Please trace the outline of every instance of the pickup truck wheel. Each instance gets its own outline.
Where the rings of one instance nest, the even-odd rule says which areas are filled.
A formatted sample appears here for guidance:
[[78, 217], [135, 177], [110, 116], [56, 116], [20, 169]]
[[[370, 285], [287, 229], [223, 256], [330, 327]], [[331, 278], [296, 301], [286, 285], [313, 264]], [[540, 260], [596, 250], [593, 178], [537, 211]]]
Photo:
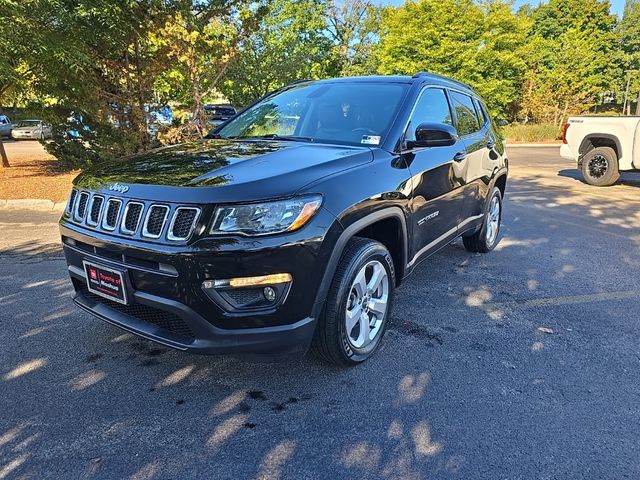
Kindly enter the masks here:
[[395, 274], [392, 259], [384, 245], [370, 239], [355, 237], [347, 243], [328, 293], [327, 301], [323, 314], [318, 323], [312, 344], [312, 352], [327, 362], [343, 366], [351, 366], [365, 361], [376, 351], [384, 334], [392, 307], [395, 282]]
[[494, 187], [487, 203], [482, 226], [480, 230], [469, 236], [463, 236], [462, 240], [466, 249], [473, 252], [482, 253], [487, 253], [493, 250], [498, 243], [502, 214], [502, 195], [500, 189]]
[[615, 151], [609, 147], [598, 147], [589, 151], [582, 159], [582, 172], [586, 183], [596, 186], [610, 186], [614, 184], [619, 180], [620, 176], [618, 168], [618, 159]]

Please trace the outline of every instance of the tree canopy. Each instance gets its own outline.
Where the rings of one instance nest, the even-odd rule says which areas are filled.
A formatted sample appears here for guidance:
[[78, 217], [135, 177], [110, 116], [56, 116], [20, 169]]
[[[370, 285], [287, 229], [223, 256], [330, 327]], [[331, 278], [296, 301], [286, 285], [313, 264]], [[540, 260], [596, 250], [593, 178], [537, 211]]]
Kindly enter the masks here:
[[[40, 114], [56, 125], [55, 138], [46, 148], [69, 164], [79, 166], [111, 156], [146, 150], [158, 144], [158, 138], [171, 141], [203, 136], [208, 127], [203, 107], [208, 102], [230, 101], [240, 108], [273, 90], [299, 79], [369, 74], [411, 74], [423, 70], [444, 74], [470, 84], [484, 97], [493, 115], [509, 121], [562, 123], [567, 115], [586, 112], [603, 104], [620, 109], [624, 98], [635, 101], [640, 91], [640, 0], [628, 0], [622, 19], [611, 14], [608, 0], [550, 0], [542, 5], [517, 8], [508, 0], [408, 0], [400, 6], [379, 7], [366, 0], [0, 0], [0, 104], [5, 111], [20, 108]], [[179, 114], [174, 119], [175, 136], [157, 136], [149, 124], [149, 109], [170, 103]]]

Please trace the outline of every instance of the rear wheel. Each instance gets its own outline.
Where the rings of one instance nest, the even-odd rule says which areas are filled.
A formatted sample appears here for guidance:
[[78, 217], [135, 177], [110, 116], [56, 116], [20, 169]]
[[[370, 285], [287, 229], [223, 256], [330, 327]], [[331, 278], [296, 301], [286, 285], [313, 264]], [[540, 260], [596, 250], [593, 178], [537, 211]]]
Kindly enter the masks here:
[[610, 186], [616, 183], [620, 177], [618, 166], [618, 159], [615, 151], [609, 147], [597, 147], [588, 152], [582, 159], [582, 171], [584, 179], [588, 184], [596, 186]]
[[363, 362], [376, 351], [384, 334], [391, 311], [395, 282], [395, 274], [392, 259], [387, 249], [381, 243], [368, 239], [356, 237], [348, 242], [337, 269], [328, 294], [326, 306], [317, 326], [312, 345], [312, 352], [324, 360], [337, 365], [350, 366]]
[[500, 189], [494, 187], [485, 210], [483, 223], [480, 230], [469, 236], [463, 236], [463, 243], [466, 249], [473, 252], [487, 253], [493, 250], [498, 243], [502, 214], [502, 195]]

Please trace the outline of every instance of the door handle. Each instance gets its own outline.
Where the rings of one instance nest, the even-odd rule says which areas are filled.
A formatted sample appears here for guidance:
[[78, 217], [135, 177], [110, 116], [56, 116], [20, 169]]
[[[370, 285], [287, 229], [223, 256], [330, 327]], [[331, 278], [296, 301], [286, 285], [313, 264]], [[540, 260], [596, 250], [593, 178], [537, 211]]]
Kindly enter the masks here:
[[458, 152], [454, 155], [453, 160], [456, 162], [461, 162], [466, 159], [467, 155], [467, 153], [465, 152]]

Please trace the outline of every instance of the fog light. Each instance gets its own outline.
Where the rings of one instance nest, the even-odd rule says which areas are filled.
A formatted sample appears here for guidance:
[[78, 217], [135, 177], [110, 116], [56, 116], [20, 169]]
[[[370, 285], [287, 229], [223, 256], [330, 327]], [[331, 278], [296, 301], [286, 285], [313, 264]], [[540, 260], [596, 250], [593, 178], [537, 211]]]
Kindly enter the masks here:
[[272, 309], [282, 304], [286, 299], [292, 284], [292, 275], [288, 273], [278, 273], [264, 276], [244, 277], [216, 280], [207, 280], [202, 283], [202, 289], [207, 296], [225, 311], [230, 312], [248, 312], [263, 309]]
[[266, 300], [270, 302], [274, 302], [276, 299], [276, 291], [271, 287], [265, 287], [263, 291], [263, 294]]

